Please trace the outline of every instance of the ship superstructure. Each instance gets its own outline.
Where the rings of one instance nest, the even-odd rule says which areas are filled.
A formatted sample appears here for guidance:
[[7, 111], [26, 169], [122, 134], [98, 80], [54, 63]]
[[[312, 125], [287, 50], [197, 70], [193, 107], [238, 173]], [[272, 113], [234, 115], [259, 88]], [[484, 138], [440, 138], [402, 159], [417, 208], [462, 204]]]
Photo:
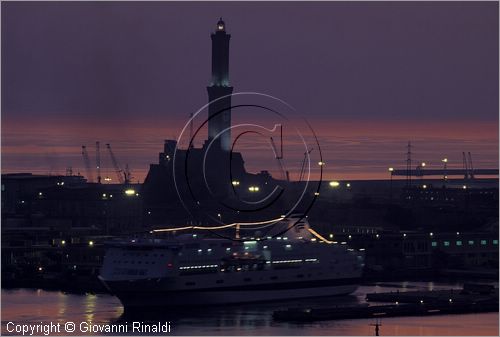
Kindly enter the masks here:
[[[362, 252], [352, 250], [345, 245], [334, 243], [324, 239], [311, 229], [306, 219], [295, 218], [282, 218], [273, 226], [269, 237], [237, 240], [210, 237], [201, 233], [176, 235], [168, 238], [133, 239], [112, 244], [105, 257], [100, 278], [112, 294], [116, 295], [126, 308], [158, 306], [187, 306], [203, 304], [221, 304], [289, 299], [332, 295], [349, 294], [355, 290], [362, 272], [363, 262]], [[274, 233], [280, 233], [284, 229], [284, 233], [278, 236]]]

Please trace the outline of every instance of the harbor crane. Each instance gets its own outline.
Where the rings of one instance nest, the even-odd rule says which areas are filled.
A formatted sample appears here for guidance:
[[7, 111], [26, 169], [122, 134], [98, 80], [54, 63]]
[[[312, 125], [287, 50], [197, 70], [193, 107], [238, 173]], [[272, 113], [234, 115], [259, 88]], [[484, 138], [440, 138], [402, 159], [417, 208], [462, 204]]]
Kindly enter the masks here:
[[279, 155], [273, 138], [274, 137], [270, 137], [270, 140], [273, 151], [276, 159], [278, 163], [283, 180], [289, 181], [289, 175], [287, 170], [286, 172], [282, 159], [283, 161], [283, 143], [281, 138], [281, 144], [280, 151]]
[[467, 157], [465, 152], [462, 152], [463, 158], [463, 168], [465, 172], [464, 178], [467, 179], [474, 179], [474, 170], [472, 161], [472, 157], [471, 152], [468, 152]]
[[118, 180], [121, 184], [129, 184], [130, 182], [130, 173], [127, 165], [125, 170], [122, 170], [119, 165], [115, 156], [111, 148], [111, 146], [109, 143], [105, 145], [107, 148], [117, 176]]
[[471, 152], [468, 152], [469, 166], [469, 177], [472, 179], [474, 179], [474, 169], [472, 159]]
[[309, 155], [313, 150], [315, 148], [312, 148], [305, 152], [304, 153], [304, 157], [302, 162], [301, 169], [298, 182], [301, 182], [304, 174], [306, 165], [306, 161]]
[[87, 175], [87, 178], [89, 182], [93, 182], [93, 176], [90, 161], [87, 150], [85, 145], [82, 145], [82, 154], [84, 162]]
[[462, 157], [463, 161], [463, 168], [465, 172], [465, 179], [468, 179], [469, 177], [469, 170], [467, 158], [464, 151], [463, 153], [462, 151], [463, 159]]

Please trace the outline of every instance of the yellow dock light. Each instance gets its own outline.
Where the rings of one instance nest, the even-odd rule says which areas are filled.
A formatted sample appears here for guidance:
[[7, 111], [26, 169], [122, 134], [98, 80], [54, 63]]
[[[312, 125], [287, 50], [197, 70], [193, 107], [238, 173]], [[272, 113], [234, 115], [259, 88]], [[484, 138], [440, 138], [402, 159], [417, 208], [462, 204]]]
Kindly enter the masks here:
[[94, 244], [94, 242], [93, 241], [89, 241], [89, 243], [88, 243], [91, 248]]
[[340, 186], [340, 183], [337, 181], [330, 181], [329, 184], [331, 187], [336, 187]]
[[125, 193], [127, 196], [131, 196], [135, 195], [135, 190], [131, 189], [127, 189], [126, 191], [125, 189]]
[[232, 185], [235, 186], [239, 186], [240, 184], [241, 183], [237, 180], [233, 180], [235, 181], [232, 181]]
[[319, 161], [318, 164], [320, 166], [324, 166], [325, 164], [325, 162], [321, 161]]
[[261, 189], [257, 186], [251, 186], [247, 189], [251, 192], [257, 192]]

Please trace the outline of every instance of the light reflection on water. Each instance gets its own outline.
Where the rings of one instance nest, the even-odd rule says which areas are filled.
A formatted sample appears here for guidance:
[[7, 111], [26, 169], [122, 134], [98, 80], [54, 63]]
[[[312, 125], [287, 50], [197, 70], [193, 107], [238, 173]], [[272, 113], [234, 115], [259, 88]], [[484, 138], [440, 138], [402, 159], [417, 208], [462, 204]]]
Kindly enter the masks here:
[[[167, 311], [130, 316], [123, 313], [123, 309], [118, 299], [109, 295], [99, 294], [76, 295], [50, 291], [22, 289], [2, 290], [2, 334], [8, 334], [5, 328], [7, 322], [12, 321], [16, 323], [65, 322], [72, 321], [78, 324], [83, 320], [96, 324], [113, 322], [122, 323], [135, 321], [156, 322], [171, 322], [172, 334], [181, 335], [374, 335], [372, 319], [328, 321], [301, 324], [272, 321], [272, 311], [292, 307], [331, 307], [337, 305], [346, 305], [364, 302], [365, 294], [370, 292], [405, 291], [420, 289], [440, 289], [459, 288], [461, 284], [446, 284], [431, 282], [403, 282], [397, 283], [362, 286], [351, 296], [334, 297], [269, 303], [250, 304], [235, 306], [190, 309], [186, 311]], [[381, 335], [499, 335], [498, 312], [485, 314], [450, 315], [442, 316], [388, 318], [382, 319]]]

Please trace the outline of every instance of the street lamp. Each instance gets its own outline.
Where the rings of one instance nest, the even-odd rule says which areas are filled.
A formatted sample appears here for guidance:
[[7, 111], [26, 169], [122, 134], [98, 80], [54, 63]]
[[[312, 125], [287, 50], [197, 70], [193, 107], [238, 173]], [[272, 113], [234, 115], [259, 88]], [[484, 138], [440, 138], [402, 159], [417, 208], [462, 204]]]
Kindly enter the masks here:
[[394, 169], [393, 167], [389, 167], [388, 170], [390, 173], [390, 199], [392, 203], [392, 182]]
[[449, 159], [446, 158], [442, 159], [442, 161], [444, 166], [443, 169], [443, 178], [444, 186], [446, 186], [447, 174], [447, 164], [448, 160]]
[[424, 174], [423, 170], [426, 165], [426, 163], [425, 162], [421, 162], [417, 167], [417, 170], [420, 177], [421, 181], [423, 181]]

